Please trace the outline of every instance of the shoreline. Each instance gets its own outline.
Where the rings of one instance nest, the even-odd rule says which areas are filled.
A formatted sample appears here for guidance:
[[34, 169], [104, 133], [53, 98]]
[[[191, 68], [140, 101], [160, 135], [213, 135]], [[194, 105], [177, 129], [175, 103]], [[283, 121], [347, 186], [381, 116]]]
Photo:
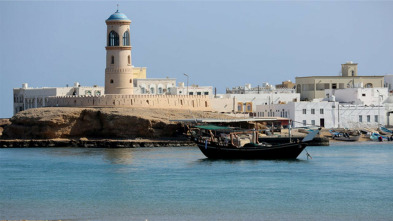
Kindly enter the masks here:
[[36, 148], [59, 147], [67, 147], [90, 148], [134, 148], [147, 147], [145, 148], [154, 147], [175, 147], [194, 146], [198, 146], [193, 141], [187, 140], [161, 140], [139, 139], [138, 140], [132, 139], [90, 139], [82, 138], [80, 139], [0, 139], [0, 148]]

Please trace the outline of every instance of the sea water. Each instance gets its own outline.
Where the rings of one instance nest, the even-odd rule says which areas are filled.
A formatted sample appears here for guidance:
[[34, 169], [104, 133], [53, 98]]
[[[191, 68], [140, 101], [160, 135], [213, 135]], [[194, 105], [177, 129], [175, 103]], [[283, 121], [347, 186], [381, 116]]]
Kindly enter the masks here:
[[306, 149], [313, 159], [308, 159], [304, 151], [297, 160], [207, 160], [196, 147], [117, 149], [56, 148], [0, 148], [0, 219], [27, 219], [31, 220], [44, 219], [91, 220], [287, 220], [393, 220], [393, 143], [367, 143], [334, 143], [326, 147], [308, 147]]

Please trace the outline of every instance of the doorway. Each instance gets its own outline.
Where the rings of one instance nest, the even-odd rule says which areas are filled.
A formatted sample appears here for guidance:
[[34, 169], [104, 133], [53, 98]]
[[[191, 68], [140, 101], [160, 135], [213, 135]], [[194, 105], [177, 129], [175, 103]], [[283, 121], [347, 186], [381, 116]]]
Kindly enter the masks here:
[[320, 127], [325, 127], [324, 120], [324, 118], [320, 118]]

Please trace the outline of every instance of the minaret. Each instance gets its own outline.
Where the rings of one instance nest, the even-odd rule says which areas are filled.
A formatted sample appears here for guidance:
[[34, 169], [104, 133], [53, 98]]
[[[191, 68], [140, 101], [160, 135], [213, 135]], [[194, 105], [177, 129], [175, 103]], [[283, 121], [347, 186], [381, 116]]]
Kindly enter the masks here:
[[130, 30], [131, 19], [130, 21], [125, 14], [121, 13], [118, 10], [113, 14], [106, 20], [107, 28], [106, 64], [105, 75], [105, 94], [133, 94], [133, 79], [131, 57]]

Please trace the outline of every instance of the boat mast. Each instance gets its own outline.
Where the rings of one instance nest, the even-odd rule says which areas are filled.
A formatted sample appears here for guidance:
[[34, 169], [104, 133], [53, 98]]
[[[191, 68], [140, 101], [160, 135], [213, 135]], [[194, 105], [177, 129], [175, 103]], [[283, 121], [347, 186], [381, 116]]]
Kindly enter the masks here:
[[290, 119], [289, 121], [288, 129], [289, 137], [289, 142], [291, 143], [292, 142], [291, 139], [291, 125], [292, 123]]

